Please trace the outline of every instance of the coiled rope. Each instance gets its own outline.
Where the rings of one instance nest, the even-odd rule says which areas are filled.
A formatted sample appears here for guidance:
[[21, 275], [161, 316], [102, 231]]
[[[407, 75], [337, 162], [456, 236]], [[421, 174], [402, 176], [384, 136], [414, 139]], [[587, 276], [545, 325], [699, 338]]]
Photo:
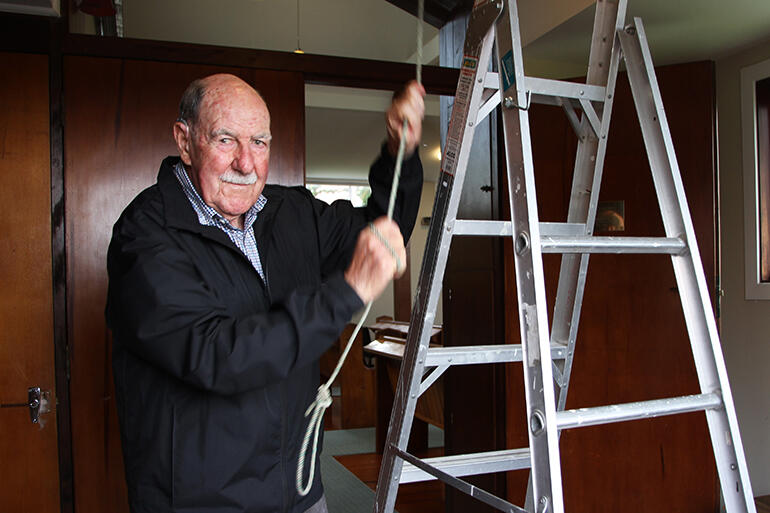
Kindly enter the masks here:
[[[325, 411], [332, 403], [330, 389], [371, 309], [373, 302], [369, 301], [348, 341], [333, 372], [327, 381], [319, 387], [316, 398], [305, 412], [305, 417], [310, 417], [298, 459], [296, 478], [296, 490], [302, 496], [307, 495], [312, 487], [314, 476], [319, 433]], [[406, 132], [409, 124], [404, 118], [401, 134], [387, 212], [388, 219], [392, 219], [406, 144]], [[418, 0], [417, 50], [416, 75], [417, 82], [421, 83], [423, 39], [424, 0]], [[401, 271], [403, 267], [394, 250], [378, 230], [370, 223], [369, 228], [387, 248], [396, 260], [397, 270]], [[303, 484], [304, 467], [308, 445], [312, 436], [313, 440], [309, 475], [307, 483]]]

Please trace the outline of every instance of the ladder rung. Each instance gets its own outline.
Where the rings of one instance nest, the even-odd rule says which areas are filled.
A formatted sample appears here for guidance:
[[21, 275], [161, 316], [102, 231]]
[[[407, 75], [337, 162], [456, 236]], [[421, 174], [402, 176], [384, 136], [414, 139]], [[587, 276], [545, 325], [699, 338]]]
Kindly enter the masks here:
[[[453, 235], [458, 236], [512, 236], [511, 221], [471, 220], [463, 220], [459, 219], [455, 221], [453, 229]], [[543, 222], [539, 224], [541, 236], [578, 236], [585, 233], [585, 224], [579, 223], [565, 223]]]
[[454, 222], [452, 233], [456, 236], [512, 236], [511, 221], [472, 220], [461, 220], [459, 219]]
[[[427, 351], [425, 366], [430, 367], [444, 365], [460, 365], [515, 362], [521, 362], [523, 358], [522, 346], [518, 344], [501, 344], [497, 345], [464, 346], [448, 347], [430, 347]], [[551, 358], [555, 360], [566, 358], [566, 348], [563, 344], [551, 343]]]
[[[500, 472], [530, 468], [529, 448], [521, 448], [519, 449], [505, 450], [471, 454], [458, 455], [421, 459], [420, 461], [455, 477]], [[434, 476], [404, 461], [400, 483], [408, 483], [437, 479]]]
[[[686, 243], [680, 238], [647, 237], [584, 236], [585, 225], [580, 223], [540, 223], [542, 253], [639, 253], [662, 254], [682, 254], [686, 249]], [[454, 222], [453, 235], [458, 236], [512, 236], [511, 221], [471, 220], [458, 220]]]
[[557, 429], [567, 429], [626, 421], [691, 412], [722, 407], [723, 403], [720, 395], [716, 393], [710, 393], [654, 400], [612, 405], [599, 407], [568, 410], [556, 413]]
[[542, 253], [613, 253], [617, 254], [628, 253], [671, 254], [677, 255], [683, 253], [686, 249], [686, 245], [682, 239], [676, 238], [648, 237], [570, 236], [542, 236], [541, 241]]

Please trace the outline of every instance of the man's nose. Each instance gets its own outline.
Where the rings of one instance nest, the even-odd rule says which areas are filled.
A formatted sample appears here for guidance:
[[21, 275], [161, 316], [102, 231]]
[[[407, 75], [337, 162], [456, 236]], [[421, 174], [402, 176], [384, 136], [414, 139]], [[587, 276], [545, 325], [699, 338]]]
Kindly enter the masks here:
[[254, 163], [254, 157], [249, 149], [249, 148], [239, 145], [234, 156], [233, 164], [233, 168], [238, 171], [248, 174], [253, 171]]

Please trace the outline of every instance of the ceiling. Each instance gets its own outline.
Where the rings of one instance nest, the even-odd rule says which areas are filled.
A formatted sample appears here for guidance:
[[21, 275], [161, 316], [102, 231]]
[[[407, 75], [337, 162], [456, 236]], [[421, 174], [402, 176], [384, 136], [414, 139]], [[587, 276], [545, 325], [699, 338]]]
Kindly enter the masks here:
[[[321, 86], [306, 86], [306, 175], [308, 181], [365, 182], [369, 166], [378, 153], [385, 136], [384, 112], [389, 105], [391, 93], [367, 90], [358, 90]], [[426, 116], [424, 121], [421, 154], [426, 180], [436, 182], [440, 169], [440, 155], [435, 155], [440, 149], [439, 113], [437, 97], [428, 97], [426, 104]]]
[[[409, 12], [416, 12], [417, 0], [216, 0], [123, 0], [123, 21], [126, 37], [287, 51], [293, 51], [299, 46], [307, 53], [401, 62], [415, 62], [417, 19]], [[642, 16], [655, 64], [718, 59], [770, 37], [770, 0], [629, 0], [627, 21], [633, 16]], [[389, 101], [389, 94], [365, 91], [322, 89], [308, 84], [306, 93], [308, 148], [308, 177], [328, 175], [332, 172], [355, 179], [363, 179], [382, 135], [382, 112]], [[519, 7], [526, 71], [529, 75], [549, 77], [570, 77], [584, 75], [586, 67], [595, 6], [591, 0], [519, 0]], [[466, 0], [427, 0], [428, 21], [438, 26]], [[424, 26], [424, 63], [438, 64], [438, 28], [426, 22]], [[88, 33], [93, 31], [91, 19], [81, 14], [71, 16], [71, 31]], [[430, 100], [428, 124], [438, 124], [436, 98]], [[431, 150], [439, 140], [429, 139], [436, 130], [428, 128], [425, 141]], [[319, 161], [321, 148], [336, 148]], [[365, 161], [352, 158], [359, 150], [367, 155]], [[358, 145], [364, 132], [372, 140]], [[334, 130], [324, 129], [325, 123], [333, 120]], [[348, 123], [341, 116], [346, 111], [351, 113]], [[325, 137], [344, 142], [342, 148]], [[333, 114], [329, 109], [343, 110]]]
[[[718, 60], [745, 48], [767, 40], [770, 45], [770, 1], [761, 0], [629, 0], [626, 19], [630, 21], [634, 16], [642, 18], [653, 58], [657, 65], [704, 60]], [[546, 76], [578, 76], [584, 74], [587, 63], [595, 6], [591, 5], [536, 39], [525, 48], [528, 73]]]

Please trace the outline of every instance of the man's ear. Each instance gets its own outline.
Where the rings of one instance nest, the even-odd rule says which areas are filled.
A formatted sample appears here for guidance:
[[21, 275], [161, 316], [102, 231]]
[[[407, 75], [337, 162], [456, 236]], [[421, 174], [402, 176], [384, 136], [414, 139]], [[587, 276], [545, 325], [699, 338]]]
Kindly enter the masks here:
[[191, 129], [187, 123], [181, 120], [177, 120], [173, 126], [173, 136], [176, 142], [177, 146], [182, 162], [186, 165], [191, 165], [190, 149], [193, 143], [192, 138], [192, 133]]

